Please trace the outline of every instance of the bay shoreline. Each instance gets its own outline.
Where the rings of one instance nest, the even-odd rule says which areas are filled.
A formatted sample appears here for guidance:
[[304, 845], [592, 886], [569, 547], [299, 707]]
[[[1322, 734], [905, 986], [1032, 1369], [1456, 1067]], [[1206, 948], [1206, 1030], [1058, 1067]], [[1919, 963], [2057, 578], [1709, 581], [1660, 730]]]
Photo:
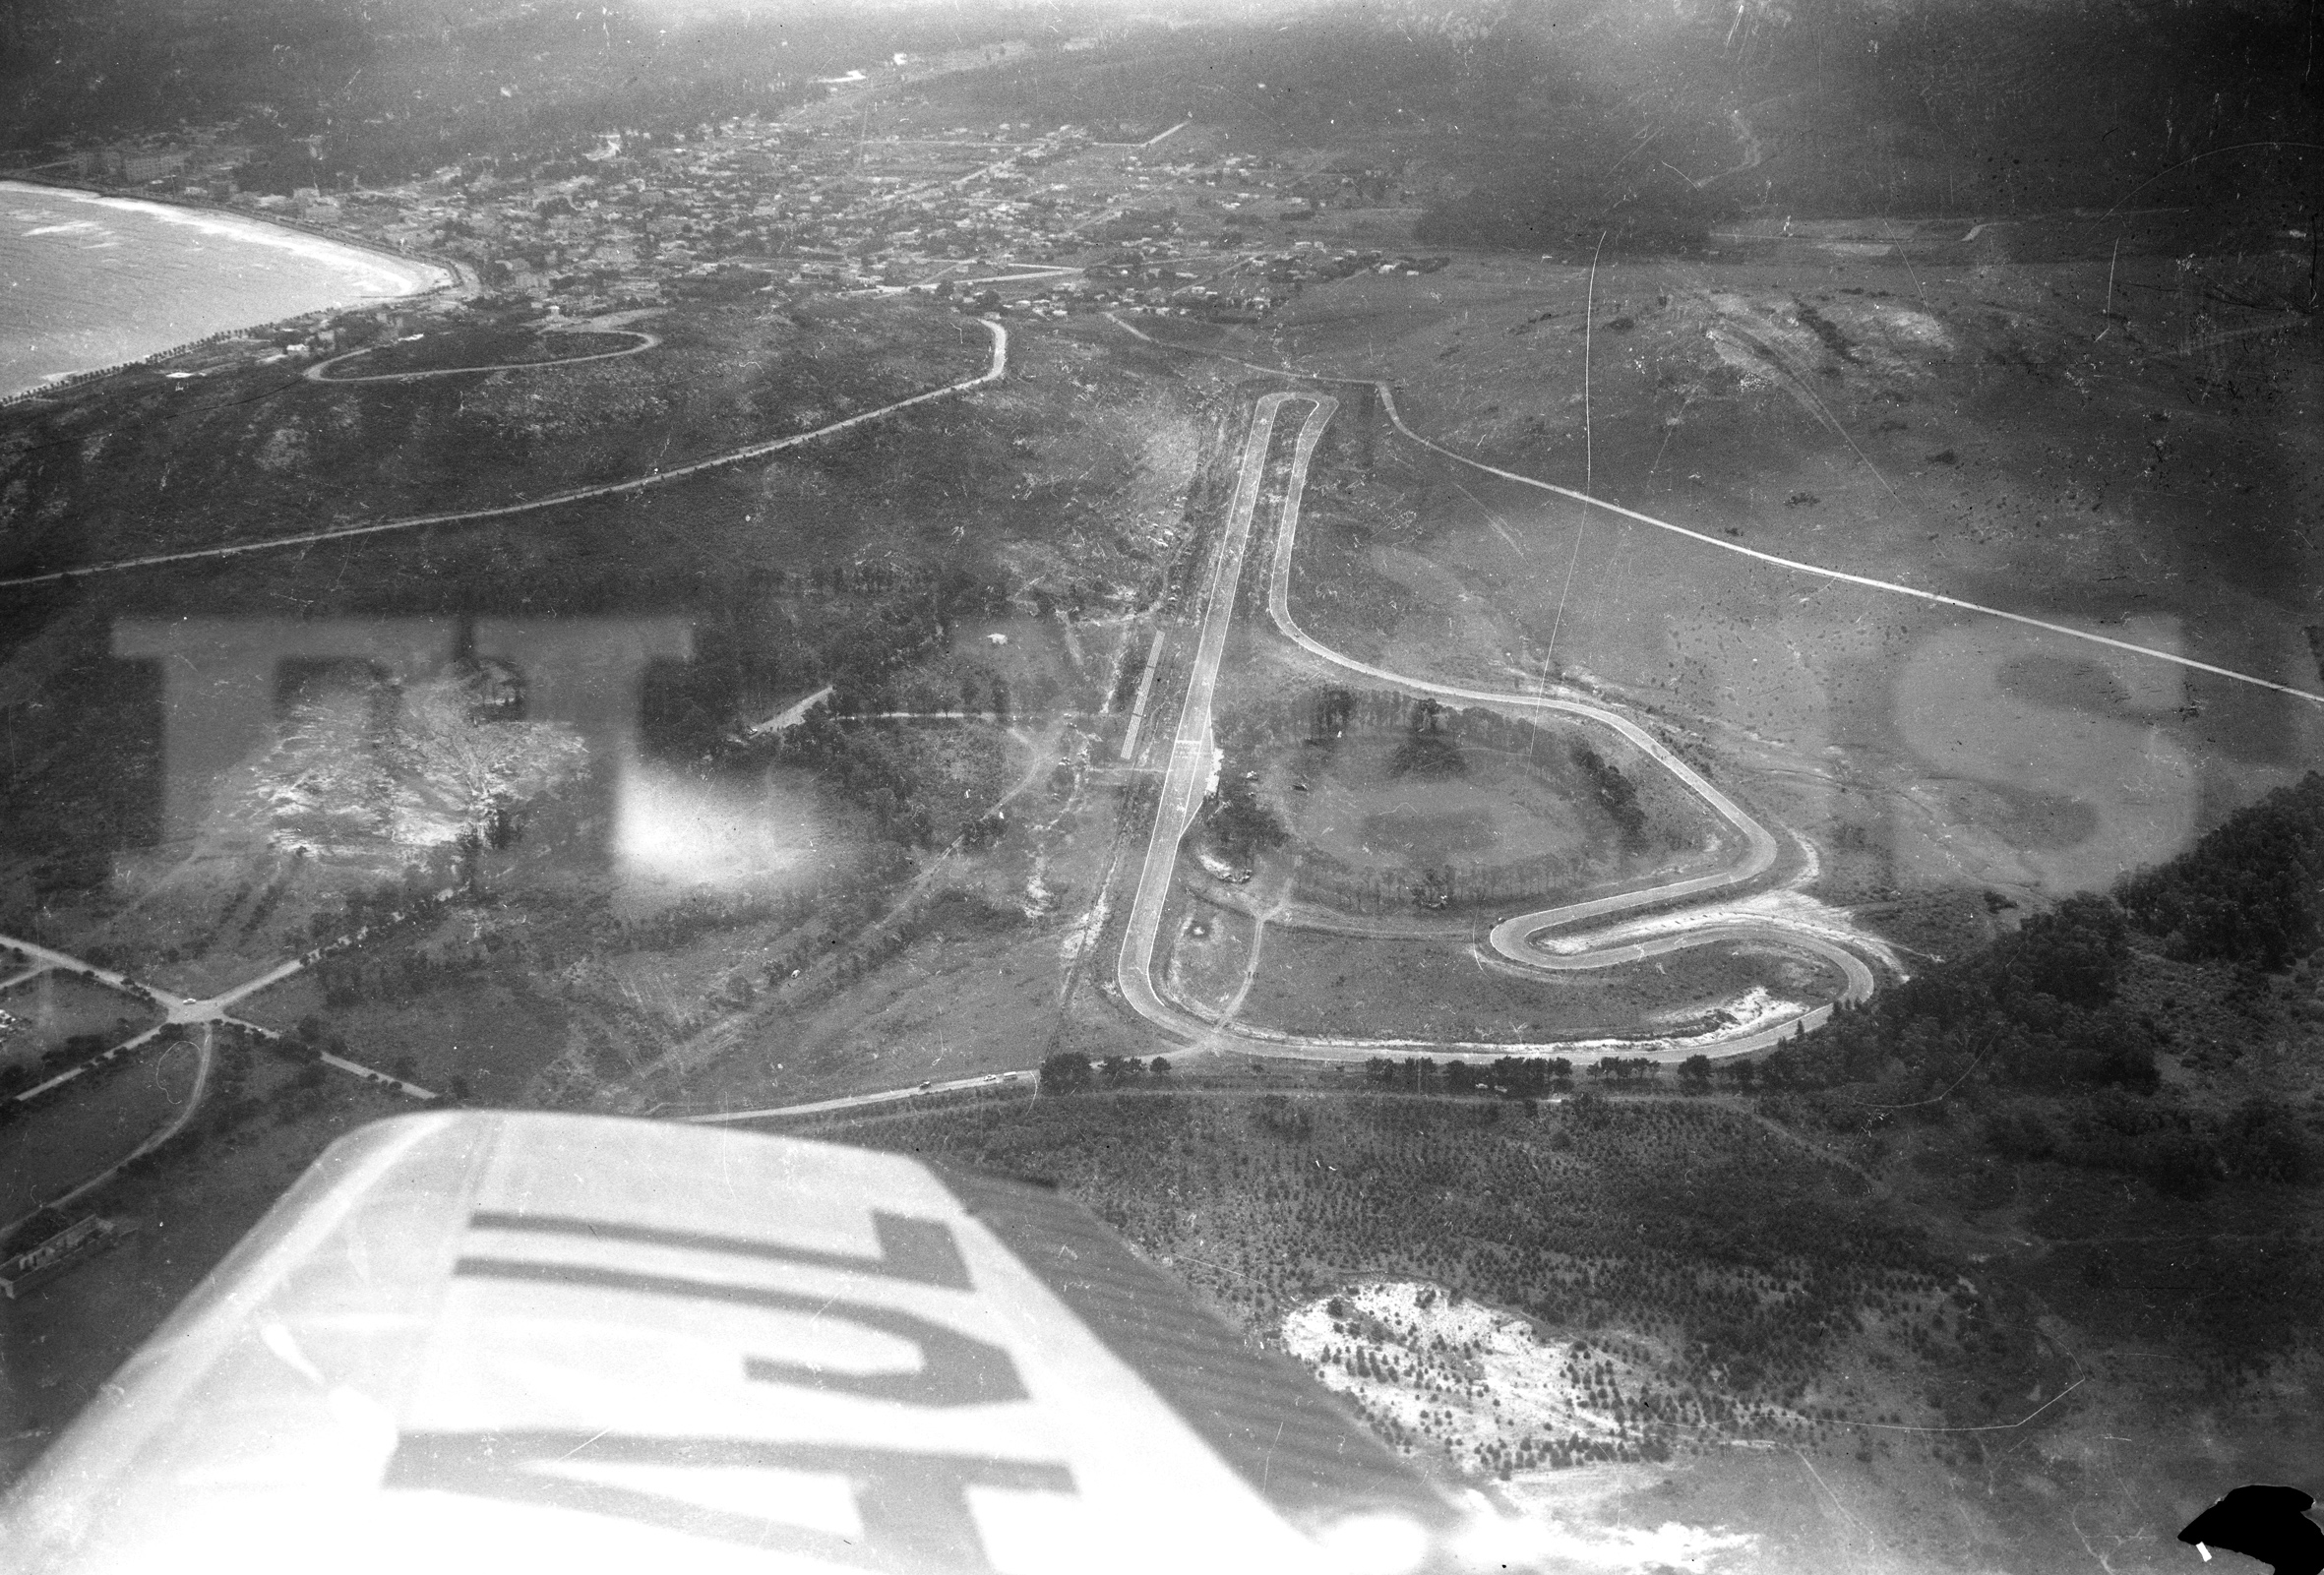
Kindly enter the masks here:
[[[230, 337], [264, 333], [320, 312], [387, 301], [473, 295], [480, 287], [473, 270], [459, 261], [430, 253], [397, 250], [368, 237], [293, 219], [258, 215], [213, 203], [144, 194], [132, 196], [78, 182], [11, 172], [0, 176], [0, 200], [14, 193], [104, 205], [108, 211], [144, 212], [169, 223], [194, 223], [245, 245], [285, 247], [287, 236], [362, 254], [394, 267], [381, 272], [399, 275], [407, 288], [391, 294], [351, 292], [345, 302], [310, 307], [265, 321], [222, 329], [164, 345], [146, 353], [84, 368], [0, 393], [0, 407], [34, 399], [168, 358], [199, 345]], [[286, 249], [315, 256], [311, 249], [289, 244]]]

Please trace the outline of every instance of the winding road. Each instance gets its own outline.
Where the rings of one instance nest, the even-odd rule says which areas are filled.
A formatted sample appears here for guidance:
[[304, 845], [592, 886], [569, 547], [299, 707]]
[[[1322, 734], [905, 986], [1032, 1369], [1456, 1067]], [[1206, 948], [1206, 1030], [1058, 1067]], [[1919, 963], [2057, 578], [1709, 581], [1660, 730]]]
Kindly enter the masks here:
[[2324, 695], [2182, 655], [1949, 595], [1769, 553], [1721, 536], [1683, 526], [1583, 492], [1515, 472], [1469, 457], [1425, 437], [1406, 422], [1396, 402], [1393, 384], [1379, 379], [1325, 374], [1249, 361], [1217, 351], [1173, 343], [1144, 333], [1112, 312], [1106, 320], [1143, 342], [1181, 353], [1214, 359], [1265, 375], [1303, 382], [1366, 388], [1375, 391], [1392, 426], [1401, 436], [1441, 457], [1496, 478], [1546, 492], [1734, 555], [1812, 576], [2005, 621], [2064, 637], [2100, 645], [2324, 705]]
[[[590, 499], [640, 491], [836, 435], [918, 405], [997, 383], [1008, 375], [1008, 328], [990, 318], [970, 317], [993, 341], [985, 372], [806, 432], [750, 445], [626, 481], [570, 489], [511, 505], [425, 515], [223, 546], [94, 563], [69, 570], [0, 579], [0, 588], [61, 582], [77, 576], [238, 556], [365, 535], [510, 517]], [[28, 939], [0, 936], [0, 945], [14, 946], [33, 965], [6, 982], [12, 988], [53, 969], [86, 975], [113, 989], [149, 1000], [163, 1010], [163, 1021], [98, 1056], [14, 1095], [13, 1103], [26, 1103], [81, 1078], [94, 1065], [114, 1060], [157, 1039], [172, 1025], [223, 1023], [274, 1040], [281, 1034], [229, 1015], [228, 1007], [366, 939], [368, 928], [324, 947], [309, 950], [213, 997], [198, 999], [167, 993]], [[215, 1061], [212, 1034], [206, 1030], [198, 1041], [194, 1088], [168, 1121], [105, 1167], [42, 1202], [41, 1207], [62, 1207], [112, 1180], [128, 1164], [177, 1136], [200, 1108]], [[345, 355], [307, 369], [306, 377], [322, 384], [365, 384], [595, 361], [641, 353], [661, 341], [638, 331], [605, 330], [632, 334], [642, 342], [625, 349], [564, 360], [338, 378], [322, 375]], [[392, 1086], [408, 1097], [433, 1100], [434, 1092], [335, 1055], [324, 1054], [322, 1063]], [[0, 1224], [1, 1238], [32, 1215]]]
[[1633, 721], [1604, 708], [1571, 699], [1447, 685], [1361, 662], [1320, 643], [1300, 628], [1289, 607], [1290, 570], [1308, 468], [1338, 400], [1323, 394], [1278, 393], [1261, 396], [1254, 410], [1235, 493], [1203, 591], [1198, 638], [1117, 966], [1116, 984], [1132, 1010], [1175, 1036], [1199, 1044], [1225, 1040], [1250, 1053], [1343, 1059], [1421, 1049], [1477, 1054], [1640, 1055], [1667, 1061], [1702, 1052], [1733, 1056], [1772, 1045], [1829, 1017], [1828, 1003], [1773, 1023], [1654, 1041], [1603, 1040], [1526, 1044], [1292, 1035], [1196, 1015], [1161, 994], [1152, 973], [1183, 839], [1204, 798], [1213, 762], [1212, 712], [1216, 684], [1280, 411], [1292, 402], [1307, 404], [1281, 500], [1267, 596], [1270, 619], [1286, 637], [1328, 663], [1421, 696], [1570, 715], [1611, 729], [1676, 777], [1736, 834], [1743, 855], [1723, 871], [1515, 916], [1494, 927], [1489, 943], [1505, 966], [1550, 973], [1609, 968], [1688, 947], [1750, 940], [1806, 952], [1837, 967], [1848, 981], [1843, 1000], [1865, 1000], [1877, 985], [1870, 967], [1838, 939], [1771, 914], [1731, 907], [1690, 909], [1548, 943], [1537, 938], [1594, 919], [1737, 891], [1771, 872], [1781, 856], [1778, 840], [1730, 797]]
[[334, 386], [403, 382], [505, 371], [522, 371], [568, 366], [627, 357], [647, 351], [661, 344], [659, 336], [641, 331], [619, 329], [576, 330], [558, 332], [582, 332], [631, 337], [639, 342], [618, 349], [568, 357], [484, 365], [334, 377], [325, 375], [330, 368], [371, 353], [384, 346], [367, 346], [333, 357], [305, 369], [305, 380]]
[[568, 489], [506, 505], [472, 510], [432, 513], [227, 545], [98, 562], [70, 569], [0, 578], [0, 589], [58, 583], [90, 575], [239, 556], [377, 534], [508, 518], [589, 500], [640, 492], [825, 439], [927, 402], [959, 394], [999, 382], [1007, 375], [1009, 336], [1006, 327], [988, 318], [965, 318], [985, 330], [994, 341], [986, 372], [809, 431], [748, 445], [680, 465], [621, 481]]
[[1684, 935], [1672, 935], [1660, 926], [1604, 931], [1560, 948], [1546, 947], [1539, 938], [1552, 931], [1595, 919], [1744, 888], [1775, 867], [1781, 853], [1777, 839], [1725, 793], [1644, 729], [1615, 711], [1571, 699], [1473, 689], [1398, 673], [1359, 661], [1314, 639], [1297, 622], [1289, 606], [1290, 577], [1308, 460], [1338, 401], [1320, 395], [1302, 429], [1277, 531], [1268, 597], [1269, 617], [1280, 633], [1307, 651], [1351, 672], [1383, 681], [1414, 694], [1572, 715], [1611, 729], [1677, 778], [1743, 842], [1744, 857], [1724, 870], [1649, 887], [1520, 914], [1497, 924], [1488, 938], [1495, 952], [1526, 967], [1574, 972], [1624, 963], [1747, 933], [1763, 940], [1771, 929], [1782, 928], [1781, 943], [1811, 952], [1839, 969], [1848, 979], [1847, 1000], [1868, 999], [1877, 982], [1862, 958], [1842, 945], [1765, 916], [1691, 915]]
[[[1415, 693], [1461, 700], [1565, 711], [1611, 727], [1661, 762], [1744, 839], [1747, 856], [1729, 870], [1661, 886], [1515, 916], [1495, 926], [1490, 942], [1500, 965], [1553, 972], [1609, 966], [1717, 940], [1763, 940], [1815, 955], [1843, 971], [1847, 1002], [1868, 998], [1877, 980], [1851, 941], [1879, 949], [1834, 926], [1781, 910], [1768, 891], [1726, 906], [1682, 909], [1561, 939], [1554, 932], [1614, 914], [1735, 892], [1774, 867], [1778, 844], [1738, 806], [1626, 718], [1580, 702], [1439, 684], [1357, 661], [1311, 638], [1290, 615], [1289, 568], [1307, 463], [1336, 401], [1322, 394], [1275, 394], [1258, 401], [1224, 545], [1207, 590], [1199, 645], [1118, 967], [1118, 985], [1127, 1003], [1160, 1028], [1192, 1042], [1225, 1036], [1247, 1051], [1338, 1058], [1386, 1050], [1623, 1054], [1639, 1048], [1626, 1043], [1555, 1046], [1304, 1038], [1199, 1017], [1163, 999], [1152, 982], [1152, 965], [1180, 840], [1191, 823], [1211, 764], [1208, 710], [1277, 411], [1295, 397], [1310, 402], [1287, 486], [1268, 598], [1270, 618], [1285, 636], [1325, 661]], [[1405, 421], [1389, 382], [1268, 365], [1159, 339], [1109, 312], [1113, 325], [1147, 343], [1304, 383], [1360, 387], [1375, 391], [1394, 430], [1423, 449], [1461, 465], [1774, 567], [2024, 626], [2320, 704], [2324, 696], [2267, 678], [1989, 605], [1764, 552], [1566, 488], [1470, 458], [1424, 437]], [[1772, 1026], [1674, 1043], [1649, 1053], [1659, 1060], [1700, 1050], [1731, 1056], [1770, 1045], [1827, 1020], [1834, 1007], [1825, 1005]]]

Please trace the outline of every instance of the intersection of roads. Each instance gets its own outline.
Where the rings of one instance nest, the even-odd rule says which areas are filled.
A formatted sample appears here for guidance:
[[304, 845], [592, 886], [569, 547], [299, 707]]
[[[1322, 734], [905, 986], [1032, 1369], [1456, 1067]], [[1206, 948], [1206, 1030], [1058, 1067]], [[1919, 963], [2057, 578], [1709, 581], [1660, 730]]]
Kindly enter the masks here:
[[[1678, 1040], [1524, 1044], [1291, 1035], [1202, 1012], [1165, 995], [1153, 977], [1181, 845], [1204, 799], [1213, 765], [1212, 709], [1232, 618], [1262, 502], [1275, 507], [1266, 604], [1274, 631], [1314, 658], [1412, 696], [1536, 714], [1560, 714], [1610, 730], [1668, 772], [1720, 821], [1740, 854], [1717, 872], [1500, 919], [1486, 938], [1497, 967], [1548, 974], [1612, 967], [1697, 945], [1743, 942], [1774, 945], [1819, 958], [1846, 979], [1841, 1001], [1864, 1000], [1878, 983], [1867, 957], [1894, 963], [1875, 940], [1749, 899], [1790, 882], [1768, 878], [1783, 862], [1781, 842], [1727, 794], [1632, 719], [1571, 696], [1466, 688], [1363, 662], [1319, 642], [1299, 626], [1289, 602], [1290, 573], [1309, 463], [1339, 401], [1326, 393], [1265, 394], [1252, 409], [1236, 489], [1188, 630], [1155, 640], [1192, 638], [1186, 687], [1169, 739], [1125, 746], [1160, 772], [1160, 792], [1135, 879], [1113, 982], [1126, 1005], [1173, 1039], [1200, 1049], [1343, 1061], [1385, 1054], [1563, 1055], [1586, 1060], [1617, 1054], [1671, 1061], [1699, 1052], [1730, 1057], [1768, 1047], [1823, 1021], [1833, 1004]], [[360, 535], [499, 519], [602, 495], [641, 490], [824, 438], [919, 404], [1000, 382], [1008, 373], [1009, 331], [997, 320], [971, 317], [993, 339], [990, 366], [978, 375], [815, 430], [751, 445], [625, 481], [566, 491], [496, 508], [426, 515], [2, 579], [1, 587], [259, 552]], [[1456, 454], [1410, 429], [1394, 401], [1393, 385], [1220, 358], [1253, 371], [1316, 384], [1372, 388], [1396, 431], [1420, 446], [1464, 465], [1779, 565], [2114, 645], [2122, 641], [1921, 590], [1780, 559]], [[227, 1023], [265, 1034], [229, 1014], [231, 1004], [315, 962], [311, 952], [208, 1000], [171, 996], [24, 940], [7, 940], [41, 965], [87, 974], [119, 989], [140, 989], [164, 1011], [164, 1022], [107, 1054], [126, 1054], [176, 1024]], [[711, 1121], [842, 1109], [1010, 1081], [1023, 1074], [997, 1074], [773, 1109], [688, 1118]], [[1279, 496], [1262, 491], [1281, 414], [1290, 405], [1304, 410]], [[112, 1168], [175, 1135], [199, 1103], [212, 1059], [207, 1034], [194, 1095], [171, 1122]], [[2133, 646], [2128, 649], [2308, 698], [2322, 698], [2270, 681]], [[382, 381], [491, 370], [470, 368], [379, 376]], [[372, 1068], [326, 1057], [343, 1069], [394, 1083]], [[654, 346], [642, 333], [640, 342], [589, 360], [637, 353]], [[373, 381], [326, 374], [322, 365], [307, 374], [321, 382]], [[16, 1097], [45, 1093], [78, 1069]], [[412, 1098], [433, 1098], [427, 1090], [398, 1083]], [[1160, 344], [1119, 317], [1115, 326]]]
[[[1782, 851], [1776, 837], [1713, 783], [1628, 717], [1577, 699], [1514, 692], [1487, 692], [1395, 672], [1346, 656], [1307, 635], [1291, 613], [1289, 586], [1301, 503], [1312, 457], [1339, 401], [1327, 394], [1274, 392], [1255, 401], [1235, 493], [1203, 588], [1186, 696], [1162, 764], [1163, 782], [1118, 962], [1116, 983], [1124, 1000], [1140, 1015], [1180, 1040], [1251, 1054], [1345, 1060], [1389, 1054], [1561, 1055], [1586, 1061], [1614, 1055], [1674, 1061], [1698, 1053], [1733, 1056], [1771, 1046], [1828, 1018], [1830, 1002], [1802, 1010], [1778, 1022], [1671, 1040], [1518, 1043], [1377, 1037], [1293, 1035], [1200, 1014], [1165, 996], [1153, 974], [1181, 844], [1205, 796], [1214, 757], [1212, 709], [1218, 672], [1256, 515], [1263, 500], [1275, 503], [1276, 520], [1266, 605], [1277, 632], [1315, 657], [1413, 696], [1570, 716], [1610, 729], [1672, 774], [1733, 832], [1743, 855], [1720, 871], [1506, 918], [1493, 928], [1488, 941], [1500, 960], [1519, 969], [1549, 973], [1602, 969], [1687, 947], [1751, 940], [1805, 952], [1836, 967], [1848, 981], [1842, 1000], [1865, 1000], [1877, 984], [1871, 967], [1839, 938], [1763, 911], [1684, 903], [1747, 890], [1777, 866]], [[1262, 487], [1281, 412], [1289, 405], [1305, 406], [1281, 496], [1267, 499]], [[1650, 908], [1660, 910], [1654, 919], [1596, 930], [1578, 929], [1595, 920]]]

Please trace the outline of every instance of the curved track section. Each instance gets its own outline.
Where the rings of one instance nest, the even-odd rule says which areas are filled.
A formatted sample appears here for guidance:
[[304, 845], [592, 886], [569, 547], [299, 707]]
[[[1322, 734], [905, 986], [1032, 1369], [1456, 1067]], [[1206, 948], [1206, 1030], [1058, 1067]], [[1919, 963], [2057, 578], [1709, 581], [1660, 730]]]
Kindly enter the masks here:
[[1691, 921], [1683, 934], [1657, 934], [1652, 940], [1631, 942], [1622, 939], [1645, 927], [1605, 931], [1562, 946], [1545, 946], [1538, 939], [1548, 932], [1598, 918], [1738, 890], [1764, 876], [1780, 858], [1778, 839], [1718, 787], [1632, 720], [1605, 708], [1565, 698], [1471, 689], [1405, 675], [1356, 660], [1314, 639], [1298, 623], [1289, 606], [1289, 584], [1308, 459], [1337, 401], [1322, 395], [1301, 436], [1280, 516], [1270, 576], [1268, 610], [1279, 632], [1304, 649], [1343, 669], [1386, 682], [1410, 693], [1576, 716], [1613, 730], [1676, 777], [1743, 842], [1744, 857], [1725, 870], [1663, 884], [1520, 914], [1497, 925], [1488, 937], [1494, 951], [1514, 964], [1551, 971], [1579, 971], [1610, 966], [1744, 935], [1809, 952], [1837, 966], [1850, 982], [1845, 1000], [1867, 999], [1877, 984], [1869, 968], [1854, 953], [1828, 939], [1759, 915], [1707, 913], [1684, 916]]
[[1117, 966], [1117, 986], [1134, 1010], [1167, 1031], [1199, 1044], [1228, 1041], [1243, 1051], [1345, 1059], [1390, 1052], [1641, 1054], [1668, 1060], [1698, 1053], [1740, 1054], [1771, 1045], [1829, 1017], [1828, 1004], [1764, 1027], [1647, 1042], [1624, 1040], [1524, 1044], [1295, 1036], [1226, 1021], [1208, 1022], [1162, 997], [1151, 977], [1180, 846], [1201, 801], [1211, 762], [1212, 708], [1216, 680], [1280, 410], [1295, 400], [1310, 406], [1297, 438], [1281, 508], [1267, 593], [1270, 618], [1285, 636], [1320, 659], [1415, 694], [1574, 715], [1611, 728], [1676, 775], [1738, 835], [1745, 855], [1726, 870], [1666, 884], [1521, 915], [1496, 927], [1491, 942], [1502, 965], [1534, 973], [1607, 968], [1692, 946], [1741, 940], [1775, 944], [1816, 956], [1838, 968], [1848, 980], [1847, 1000], [1868, 997], [1876, 982], [1865, 961], [1829, 936], [1814, 935], [1770, 914], [1732, 909], [1697, 909], [1641, 921], [1560, 943], [1535, 940], [1546, 932], [1596, 918], [1736, 890], [1773, 869], [1781, 851], [1775, 837], [1724, 793], [1629, 718], [1576, 700], [1468, 689], [1412, 677], [1349, 658], [1308, 636], [1289, 611], [1289, 574], [1308, 466], [1338, 401], [1327, 395], [1272, 393], [1256, 402], [1224, 533], [1205, 585], [1196, 649]]
[[1268, 376], [1309, 382], [1374, 389], [1395, 431], [1426, 450], [1475, 470], [1568, 499], [1718, 550], [1805, 575], [2018, 624], [2057, 636], [2124, 651], [2323, 705], [2324, 695], [2165, 650], [1932, 591], [1776, 555], [1735, 541], [1668, 521], [1592, 495], [1479, 461], [1428, 439], [1406, 423], [1395, 401], [1392, 384], [1378, 379], [1330, 375], [1254, 362], [1220, 352], [1170, 343], [1136, 329], [1112, 312], [1106, 319], [1131, 335], [1157, 347], [1218, 360]]
[[1353, 659], [1312, 638], [1297, 622], [1289, 607], [1289, 582], [1308, 460], [1324, 422], [1336, 408], [1337, 400], [1321, 395], [1301, 437], [1278, 527], [1268, 594], [1269, 616], [1281, 634], [1304, 649], [1347, 671], [1381, 680], [1413, 694], [1578, 716], [1613, 730], [1675, 776], [1740, 837], [1747, 851], [1743, 860], [1726, 870], [1667, 884], [1524, 914], [1497, 926], [1491, 938], [1496, 950], [1516, 961], [1533, 961], [1523, 942], [1536, 933], [1571, 923], [1739, 887], [1762, 876], [1776, 864], [1780, 850], [1776, 838], [1718, 788], [1640, 726], [1615, 712], [1574, 700], [1454, 686], [1398, 673]]
[[529, 361], [349, 376], [327, 376], [328, 369], [372, 353], [380, 346], [368, 346], [324, 360], [304, 370], [303, 376], [309, 381], [333, 386], [402, 382], [505, 371], [525, 371], [581, 364], [627, 357], [654, 348], [662, 342], [657, 335], [635, 330], [602, 329], [584, 331], [588, 333], [628, 337], [639, 341], [623, 348], [569, 357]]

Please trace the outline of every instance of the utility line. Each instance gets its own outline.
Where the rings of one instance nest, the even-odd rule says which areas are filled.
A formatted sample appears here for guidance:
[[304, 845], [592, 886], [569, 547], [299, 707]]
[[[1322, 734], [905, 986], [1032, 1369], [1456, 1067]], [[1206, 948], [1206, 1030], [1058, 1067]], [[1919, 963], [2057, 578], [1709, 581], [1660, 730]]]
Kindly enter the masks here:
[[1210, 356], [1268, 375], [1300, 380], [1375, 388], [1393, 428], [1423, 449], [1489, 474], [1573, 500], [1726, 552], [1827, 579], [1905, 596], [1933, 605], [1947, 606], [2151, 658], [2324, 705], [2324, 695], [2181, 655], [1948, 595], [1779, 556], [1659, 518], [1600, 498], [1480, 461], [1424, 437], [1406, 422], [1395, 402], [1392, 385], [1385, 380], [1328, 375], [1246, 361], [1233, 356], [1157, 339], [1109, 314], [1109, 319], [1133, 336], [1190, 354]]

